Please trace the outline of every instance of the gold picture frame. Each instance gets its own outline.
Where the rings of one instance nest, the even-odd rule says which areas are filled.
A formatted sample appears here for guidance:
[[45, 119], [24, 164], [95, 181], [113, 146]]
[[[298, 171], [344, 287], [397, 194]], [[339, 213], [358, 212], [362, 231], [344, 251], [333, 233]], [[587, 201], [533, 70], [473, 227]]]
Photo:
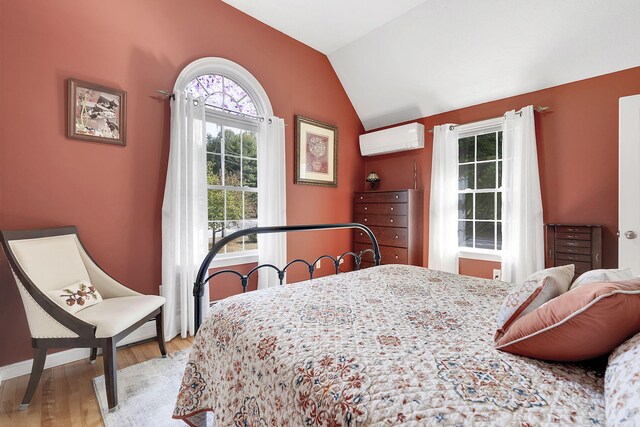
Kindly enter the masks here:
[[296, 115], [295, 120], [296, 127], [295, 140], [295, 166], [294, 183], [298, 184], [337, 187], [338, 141], [338, 127], [302, 116]]

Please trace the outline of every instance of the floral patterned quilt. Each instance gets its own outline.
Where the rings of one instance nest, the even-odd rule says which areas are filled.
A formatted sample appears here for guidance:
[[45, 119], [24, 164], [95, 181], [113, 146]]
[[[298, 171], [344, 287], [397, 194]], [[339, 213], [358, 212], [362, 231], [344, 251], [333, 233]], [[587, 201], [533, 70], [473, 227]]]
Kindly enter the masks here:
[[603, 371], [584, 365], [549, 363], [503, 353], [492, 348], [496, 316], [510, 285], [506, 283], [462, 276], [410, 266], [388, 265], [245, 294], [225, 299], [214, 306], [196, 336], [174, 411], [174, 417], [193, 425], [206, 423], [206, 410], [214, 413], [209, 418], [215, 426], [319, 426], [518, 425], [604, 425]]

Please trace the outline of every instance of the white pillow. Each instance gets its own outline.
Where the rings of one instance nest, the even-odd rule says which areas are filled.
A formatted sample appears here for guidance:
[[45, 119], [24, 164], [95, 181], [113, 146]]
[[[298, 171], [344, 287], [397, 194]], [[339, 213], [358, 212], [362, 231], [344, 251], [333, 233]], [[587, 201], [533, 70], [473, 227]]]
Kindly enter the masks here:
[[640, 426], [640, 332], [619, 346], [610, 354], [605, 375], [605, 402], [606, 422], [607, 426]]
[[625, 269], [600, 269], [588, 271], [579, 276], [571, 285], [571, 289], [591, 283], [609, 282], [616, 281], [628, 280], [633, 278], [632, 270], [629, 268]]
[[568, 291], [575, 271], [575, 266], [572, 264], [550, 268], [538, 271], [528, 276], [523, 283], [515, 285], [506, 297], [498, 314], [496, 338], [501, 336], [515, 320], [536, 309], [556, 297]]
[[81, 310], [93, 305], [100, 303], [103, 299], [99, 293], [91, 283], [87, 281], [80, 281], [65, 287], [59, 290], [48, 291], [49, 297], [68, 312], [74, 314]]

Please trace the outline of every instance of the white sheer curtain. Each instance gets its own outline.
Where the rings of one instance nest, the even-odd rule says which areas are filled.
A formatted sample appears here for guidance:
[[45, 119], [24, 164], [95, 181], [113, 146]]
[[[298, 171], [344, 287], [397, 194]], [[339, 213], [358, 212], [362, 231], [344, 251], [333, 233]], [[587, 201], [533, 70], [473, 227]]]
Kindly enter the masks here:
[[[205, 143], [206, 137], [205, 106], [202, 99], [194, 101], [190, 94], [188, 98], [180, 91], [175, 91], [175, 97], [171, 106], [171, 120], [170, 151], [162, 214], [162, 294], [167, 300], [165, 307], [165, 336], [167, 341], [179, 333], [184, 337], [194, 333], [194, 301], [192, 290], [198, 268], [206, 254], [207, 246], [207, 206], [206, 157]], [[208, 307], [208, 289], [206, 287], [203, 306]]]
[[510, 282], [521, 282], [530, 274], [544, 267], [544, 249], [543, 214], [537, 155], [533, 106], [526, 106], [518, 115], [513, 110], [506, 113], [503, 126], [503, 176], [502, 215], [503, 221], [502, 236], [502, 280]]
[[[286, 225], [286, 168], [284, 123], [283, 119], [276, 117], [269, 117], [259, 124], [257, 139], [258, 173], [258, 220], [259, 226], [269, 226]], [[279, 268], [285, 267], [286, 259], [286, 233], [258, 235], [259, 264], [272, 264]], [[263, 289], [276, 286], [280, 283], [277, 274], [273, 269], [262, 268], [259, 272], [258, 288]]]
[[457, 199], [458, 184], [457, 180], [458, 172], [458, 130], [450, 128], [449, 124], [434, 127], [434, 139], [432, 167], [429, 224], [429, 245], [428, 268], [454, 273], [458, 273], [458, 229], [457, 220], [458, 216]]

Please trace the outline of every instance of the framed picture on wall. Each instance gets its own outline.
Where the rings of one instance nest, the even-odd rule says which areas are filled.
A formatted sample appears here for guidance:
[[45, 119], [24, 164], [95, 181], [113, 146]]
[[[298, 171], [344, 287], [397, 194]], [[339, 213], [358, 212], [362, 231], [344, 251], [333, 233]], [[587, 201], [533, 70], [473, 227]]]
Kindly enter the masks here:
[[295, 184], [301, 184], [337, 187], [337, 170], [338, 156], [337, 152], [338, 130], [335, 126], [300, 116], [296, 116], [295, 153]]
[[68, 127], [67, 136], [71, 138], [126, 146], [126, 92], [124, 91], [70, 78], [68, 82]]

